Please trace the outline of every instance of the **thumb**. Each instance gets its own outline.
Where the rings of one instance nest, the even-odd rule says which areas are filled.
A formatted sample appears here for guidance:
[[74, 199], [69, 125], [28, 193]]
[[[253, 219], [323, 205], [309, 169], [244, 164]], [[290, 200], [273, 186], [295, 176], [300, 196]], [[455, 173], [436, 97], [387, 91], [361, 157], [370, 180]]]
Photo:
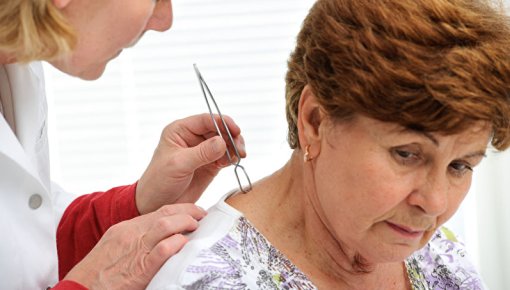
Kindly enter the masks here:
[[184, 162], [181, 163], [185, 170], [190, 172], [194, 171], [198, 168], [211, 163], [219, 159], [225, 154], [226, 150], [226, 144], [223, 139], [219, 136], [215, 136], [201, 143], [196, 146], [184, 151], [183, 152], [180, 159]]

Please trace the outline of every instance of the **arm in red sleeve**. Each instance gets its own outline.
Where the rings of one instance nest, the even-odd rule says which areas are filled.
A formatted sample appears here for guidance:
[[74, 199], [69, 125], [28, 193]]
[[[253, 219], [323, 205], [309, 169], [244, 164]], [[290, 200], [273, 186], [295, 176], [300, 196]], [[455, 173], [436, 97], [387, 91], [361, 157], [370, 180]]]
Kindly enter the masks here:
[[85, 287], [80, 284], [73, 281], [68, 280], [64, 280], [62, 281], [61, 281], [53, 287], [50, 289], [55, 290], [87, 290], [89, 289]]
[[81, 196], [72, 202], [66, 209], [59, 224], [57, 231], [57, 246], [59, 266], [59, 279], [63, 279], [68, 272], [89, 253], [109, 227], [122, 221], [131, 219], [140, 215], [136, 207], [135, 194], [137, 183], [132, 185], [113, 188], [105, 192], [97, 192], [90, 194]]

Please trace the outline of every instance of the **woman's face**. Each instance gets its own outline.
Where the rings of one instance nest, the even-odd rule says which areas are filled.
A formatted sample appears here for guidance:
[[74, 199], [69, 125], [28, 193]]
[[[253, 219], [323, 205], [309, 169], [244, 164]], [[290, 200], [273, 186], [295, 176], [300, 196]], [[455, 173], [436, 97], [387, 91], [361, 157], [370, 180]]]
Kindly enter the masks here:
[[101, 76], [107, 63], [120, 54], [123, 49], [134, 45], [143, 34], [149, 30], [164, 31], [170, 28], [172, 23], [172, 9], [171, 0], [71, 0], [61, 10], [77, 33], [78, 39], [77, 45], [69, 59], [61, 59], [50, 62], [57, 68], [71, 75], [90, 80], [95, 79]]
[[490, 135], [490, 128], [484, 123], [478, 123], [462, 133], [447, 136], [433, 133], [422, 133], [406, 129], [392, 123], [385, 123], [366, 117], [359, 116], [346, 123], [333, 124], [327, 120], [319, 126], [320, 152], [313, 160], [313, 175], [315, 180], [311, 198], [323, 222], [335, 239], [346, 249], [359, 254], [370, 262], [380, 262], [401, 261], [428, 242], [435, 230], [452, 216], [465, 196], [471, 184], [472, 170], [483, 158]]

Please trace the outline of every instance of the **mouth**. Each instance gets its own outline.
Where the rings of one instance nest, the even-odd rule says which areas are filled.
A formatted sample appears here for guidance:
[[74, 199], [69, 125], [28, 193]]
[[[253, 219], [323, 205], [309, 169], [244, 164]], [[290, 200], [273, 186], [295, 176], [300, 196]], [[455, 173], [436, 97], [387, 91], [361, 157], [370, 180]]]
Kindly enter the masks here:
[[424, 235], [425, 231], [426, 230], [420, 229], [413, 229], [413, 228], [398, 224], [391, 223], [386, 221], [385, 223], [395, 232], [401, 236], [408, 239], [419, 239]]

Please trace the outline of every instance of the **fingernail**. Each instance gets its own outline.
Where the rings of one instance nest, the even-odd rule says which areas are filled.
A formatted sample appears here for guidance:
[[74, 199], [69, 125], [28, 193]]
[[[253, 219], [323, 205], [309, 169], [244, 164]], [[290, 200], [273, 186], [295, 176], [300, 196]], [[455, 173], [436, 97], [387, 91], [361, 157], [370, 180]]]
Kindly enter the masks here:
[[202, 212], [203, 213], [203, 217], [205, 217], [207, 215], [207, 211], [203, 208], [201, 206], [197, 206]]
[[214, 153], [218, 153], [223, 152], [222, 143], [223, 143], [220, 137], [215, 137], [215, 138], [212, 143], [212, 149]]
[[224, 168], [229, 166], [231, 164], [227, 161], [218, 160], [217, 162], [217, 166], [220, 168]]

